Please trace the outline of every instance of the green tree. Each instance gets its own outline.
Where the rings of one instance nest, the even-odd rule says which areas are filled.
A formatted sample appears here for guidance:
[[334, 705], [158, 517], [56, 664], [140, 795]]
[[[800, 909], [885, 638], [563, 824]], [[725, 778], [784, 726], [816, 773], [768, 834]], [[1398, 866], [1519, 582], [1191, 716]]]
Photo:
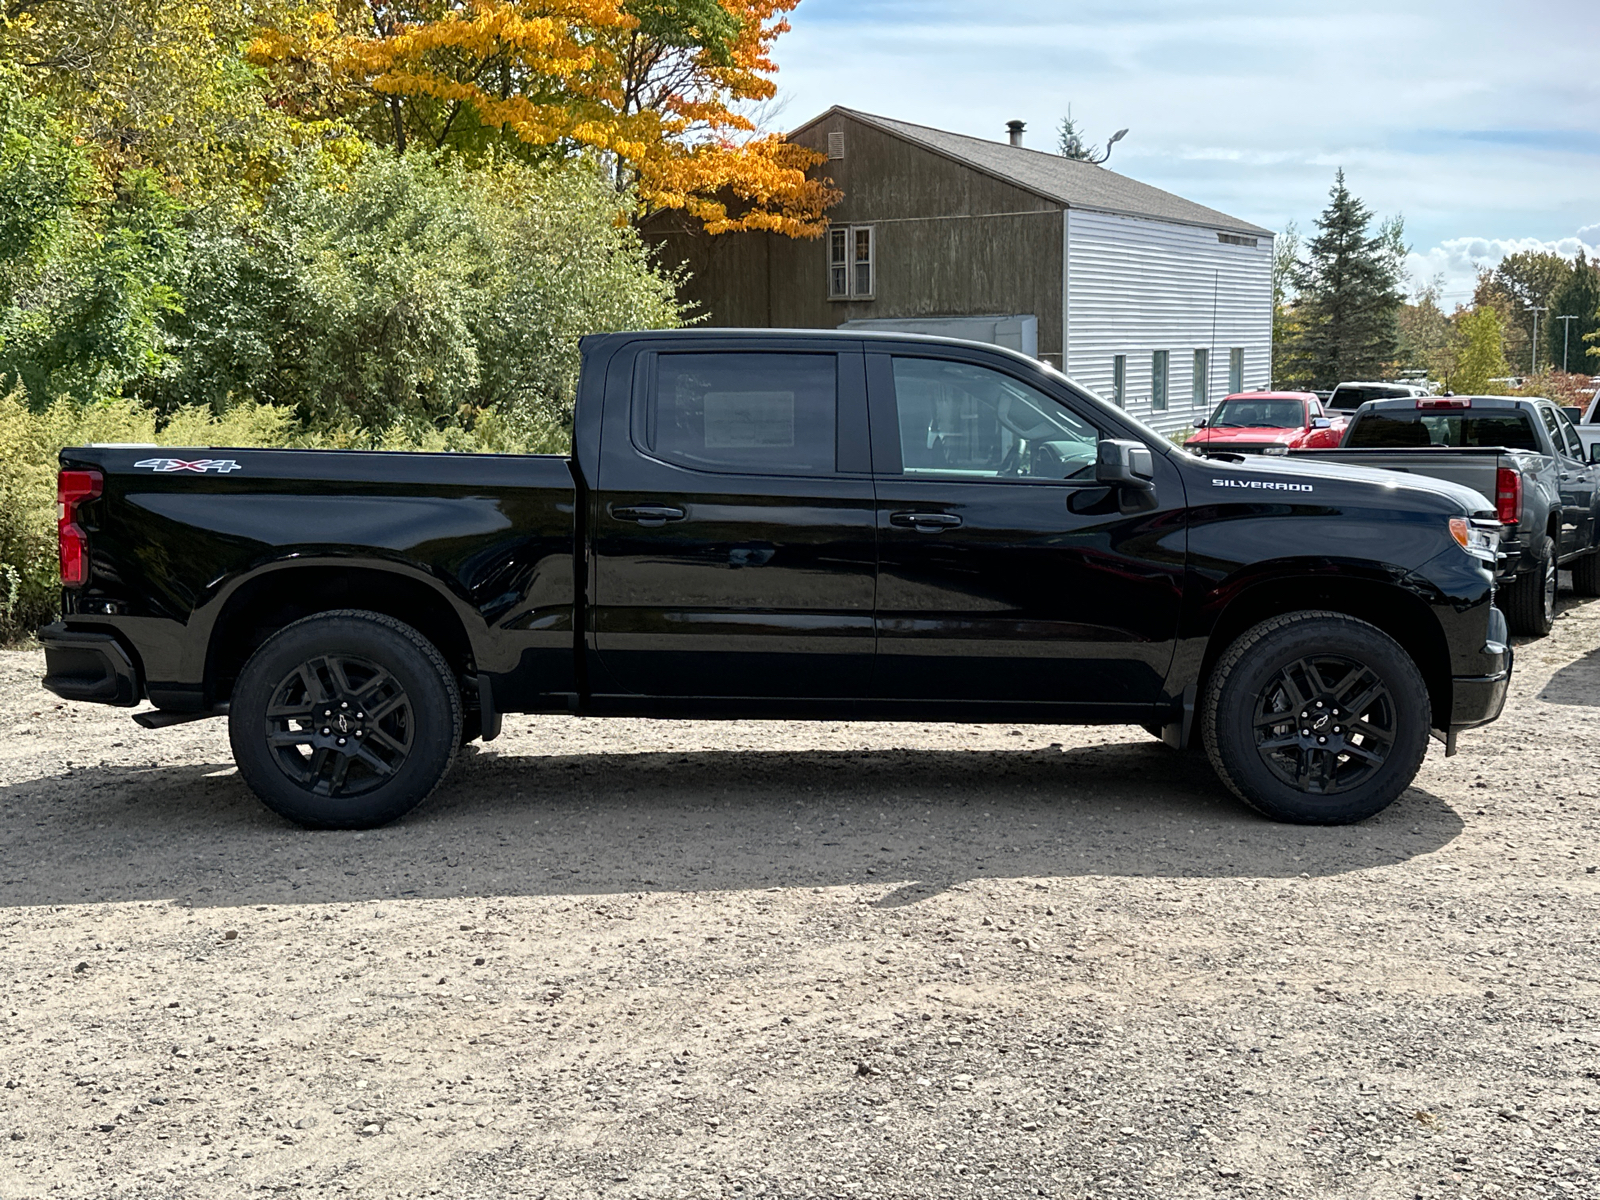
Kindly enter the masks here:
[[1504, 352], [1503, 324], [1499, 311], [1494, 306], [1483, 306], [1460, 313], [1457, 323], [1463, 343], [1452, 385], [1453, 390], [1462, 394], [1492, 394], [1495, 380], [1504, 378], [1510, 371]]
[[1116, 134], [1108, 141], [1103, 149], [1086, 141], [1084, 132], [1072, 115], [1070, 105], [1067, 113], [1058, 124], [1058, 154], [1068, 159], [1098, 164], [1108, 160], [1114, 146], [1128, 131], [1124, 129]]
[[1286, 375], [1307, 379], [1314, 387], [1331, 387], [1344, 380], [1378, 377], [1394, 359], [1398, 346], [1397, 314], [1403, 299], [1397, 288], [1404, 226], [1387, 222], [1375, 236], [1368, 236], [1372, 213], [1349, 191], [1341, 169], [1330, 192], [1330, 203], [1316, 220], [1317, 233], [1307, 246], [1307, 258], [1295, 266], [1292, 279], [1299, 294], [1294, 313], [1300, 327], [1287, 349]]
[[509, 422], [524, 442], [537, 441], [568, 423], [581, 336], [600, 331], [671, 326], [680, 321], [673, 280], [656, 271], [635, 230], [617, 222], [619, 196], [598, 170], [587, 166], [542, 167], [502, 160], [477, 169], [414, 152], [404, 156], [370, 153], [349, 170], [308, 154], [271, 189], [262, 207], [216, 204], [198, 214], [181, 285], [186, 304], [167, 326], [178, 351], [172, 371], [152, 376], [141, 392], [163, 411], [199, 401], [221, 413], [242, 400], [287, 406], [312, 431], [346, 430], [355, 438], [397, 426], [409, 431], [473, 428], [486, 419]]
[[1442, 277], [1437, 277], [1418, 291], [1414, 302], [1403, 306], [1399, 314], [1400, 362], [1405, 369], [1424, 371], [1429, 379], [1445, 387], [1453, 386], [1462, 347], [1461, 331], [1442, 310], [1438, 303], [1442, 287]]
[[[1572, 265], [1559, 254], [1541, 251], [1523, 251], [1505, 257], [1493, 271], [1481, 271], [1474, 296], [1474, 307], [1492, 304], [1500, 311], [1505, 333], [1507, 358], [1518, 373], [1531, 373], [1535, 367], [1533, 351], [1534, 309], [1548, 309], [1556, 292], [1560, 289], [1572, 272]], [[1537, 314], [1541, 327], [1548, 313], [1541, 311]]]
[[[1550, 298], [1545, 362], [1564, 370], [1586, 373], [1585, 340], [1600, 331], [1600, 263], [1591, 263], [1581, 249], [1572, 270]], [[1575, 320], [1565, 323], [1558, 318], [1564, 315], [1574, 316]]]

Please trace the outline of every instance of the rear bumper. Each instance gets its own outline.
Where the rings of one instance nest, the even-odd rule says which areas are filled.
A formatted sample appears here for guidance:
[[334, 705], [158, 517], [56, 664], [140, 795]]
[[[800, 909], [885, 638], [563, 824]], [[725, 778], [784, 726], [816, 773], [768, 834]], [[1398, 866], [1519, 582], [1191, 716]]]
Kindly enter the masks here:
[[46, 658], [45, 688], [64, 699], [131, 707], [139, 702], [142, 692], [138, 668], [124, 646], [110, 633], [71, 630], [58, 622], [41, 630], [38, 636], [44, 647]]

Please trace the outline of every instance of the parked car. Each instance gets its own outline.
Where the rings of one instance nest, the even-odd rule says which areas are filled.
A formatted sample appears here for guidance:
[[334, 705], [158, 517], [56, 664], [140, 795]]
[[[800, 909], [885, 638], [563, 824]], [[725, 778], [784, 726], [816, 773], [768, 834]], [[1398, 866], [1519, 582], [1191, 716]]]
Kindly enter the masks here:
[[1592, 458], [1595, 452], [1593, 448], [1600, 443], [1600, 388], [1583, 408], [1564, 408], [1563, 412], [1571, 418], [1583, 448], [1585, 457]]
[[1503, 523], [1497, 577], [1502, 589], [1500, 601], [1514, 632], [1542, 638], [1553, 626], [1558, 567], [1570, 567], [1578, 594], [1600, 596], [1600, 485], [1600, 467], [1586, 460], [1573, 427], [1557, 406], [1547, 399], [1458, 396], [1369, 402], [1355, 414], [1339, 450], [1310, 452], [1343, 463], [1375, 466], [1460, 483], [1495, 498], [1498, 519]]
[[1330, 412], [1352, 413], [1368, 401], [1387, 399], [1397, 399], [1424, 397], [1433, 394], [1429, 388], [1423, 385], [1388, 382], [1344, 382], [1335, 387], [1327, 403], [1327, 407]]
[[464, 739], [496, 736], [503, 713], [558, 712], [600, 716], [1140, 724], [1180, 749], [1199, 739], [1227, 786], [1271, 818], [1302, 823], [1353, 822], [1385, 808], [1415, 776], [1431, 729], [1453, 753], [1458, 732], [1498, 717], [1513, 664], [1504, 619], [1493, 605], [1494, 511], [1480, 495], [1447, 482], [1282, 458], [1203, 462], [1040, 363], [1001, 348], [907, 335], [705, 330], [595, 336], [584, 340], [571, 457], [88, 446], [62, 451], [60, 535], [65, 617], [42, 632], [50, 690], [69, 699], [157, 707], [134, 718], [149, 728], [225, 713], [239, 775], [274, 811], [310, 827], [369, 827], [399, 817], [435, 790]]
[[1264, 392], [1260, 393], [1236, 393], [1225, 398], [1212, 415], [1197, 422], [1196, 433], [1185, 441], [1185, 448], [1195, 453], [1223, 451], [1234, 453], [1280, 452], [1293, 448], [1337, 447], [1348, 418], [1328, 419], [1316, 395], [1306, 392]]

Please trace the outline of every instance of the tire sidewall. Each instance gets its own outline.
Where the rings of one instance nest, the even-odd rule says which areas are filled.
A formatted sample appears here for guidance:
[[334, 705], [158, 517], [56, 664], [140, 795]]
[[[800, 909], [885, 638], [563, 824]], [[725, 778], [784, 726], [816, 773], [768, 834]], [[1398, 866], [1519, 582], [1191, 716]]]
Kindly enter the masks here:
[[[249, 660], [236, 682], [229, 713], [230, 741], [241, 777], [270, 809], [303, 826], [316, 829], [365, 829], [388, 823], [416, 806], [433, 791], [453, 760], [459, 735], [460, 705], [451, 692], [453, 682], [423, 649], [422, 636], [401, 625], [361, 616], [338, 615], [308, 618], [285, 628], [262, 645]], [[361, 795], [347, 798], [320, 796], [302, 789], [280, 769], [265, 740], [266, 710], [277, 687], [298, 665], [321, 654], [335, 653], [368, 659], [390, 671], [409, 697], [415, 724], [411, 751], [393, 779]]]
[[[1431, 702], [1419, 669], [1398, 643], [1377, 628], [1354, 619], [1332, 617], [1307, 619], [1271, 631], [1260, 637], [1228, 674], [1212, 699], [1216, 709], [1207, 723], [1208, 749], [1221, 775], [1248, 803], [1273, 819], [1300, 824], [1345, 824], [1362, 820], [1384, 809], [1410, 785], [1425, 755], [1431, 726]], [[1323, 653], [1347, 656], [1375, 671], [1388, 689], [1396, 710], [1397, 732], [1388, 758], [1372, 778], [1350, 792], [1327, 796], [1301, 792], [1277, 777], [1263, 760], [1255, 744], [1254, 721], [1256, 704], [1261, 694], [1285, 665], [1308, 655]]]

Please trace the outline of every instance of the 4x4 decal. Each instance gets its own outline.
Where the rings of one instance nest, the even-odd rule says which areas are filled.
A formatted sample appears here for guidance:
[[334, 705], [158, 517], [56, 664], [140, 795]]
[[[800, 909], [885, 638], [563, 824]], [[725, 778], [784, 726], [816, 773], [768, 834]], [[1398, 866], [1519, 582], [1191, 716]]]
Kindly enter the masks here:
[[205, 459], [188, 461], [168, 458], [153, 458], [139, 461], [135, 465], [135, 469], [147, 469], [160, 473], [170, 473], [183, 472], [227, 474], [242, 468], [236, 460], [223, 460]]

